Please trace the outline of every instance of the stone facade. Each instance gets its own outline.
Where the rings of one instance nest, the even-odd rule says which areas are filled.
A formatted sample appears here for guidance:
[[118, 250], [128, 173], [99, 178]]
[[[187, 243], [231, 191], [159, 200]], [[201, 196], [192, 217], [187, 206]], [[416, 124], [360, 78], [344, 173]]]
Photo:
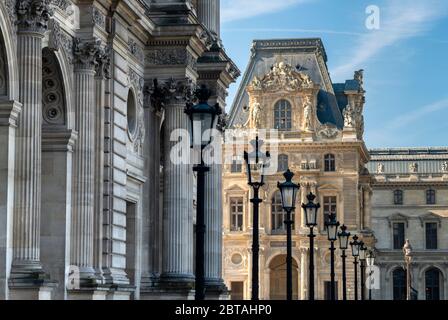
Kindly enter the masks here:
[[[0, 260], [0, 299], [165, 299], [188, 298], [194, 295], [193, 239], [194, 215], [192, 188], [195, 179], [190, 165], [174, 165], [169, 161], [170, 134], [173, 129], [187, 128], [187, 118], [183, 111], [196, 85], [205, 84], [212, 90], [212, 103], [217, 102], [224, 108], [227, 87], [240, 73], [224, 51], [219, 34], [219, 0], [167, 0], [139, 1], [1, 0], [0, 5], [0, 139], [3, 150], [0, 156], [0, 222], [1, 227]], [[220, 168], [216, 166], [208, 178], [207, 199], [215, 209], [207, 232], [206, 255], [207, 291], [210, 298], [217, 298], [226, 291], [221, 274], [221, 238], [215, 236], [220, 230], [221, 209], [215, 203], [221, 203]]]
[[[317, 236], [315, 243], [316, 298], [323, 299], [326, 295], [330, 278], [329, 245], [324, 227], [324, 213], [335, 212], [340, 223], [346, 225], [352, 234], [357, 234], [371, 247], [374, 243], [370, 217], [371, 185], [370, 176], [365, 166], [370, 157], [363, 140], [363, 121], [364, 91], [362, 87], [362, 71], [356, 72], [354, 78], [343, 84], [332, 84], [326, 65], [327, 59], [322, 42], [318, 39], [256, 40], [253, 45], [252, 56], [230, 113], [230, 128], [239, 128], [241, 132], [258, 131], [262, 129], [278, 129], [278, 140], [268, 136], [264, 141], [268, 146], [278, 141], [278, 152], [272, 154], [277, 173], [266, 176], [266, 184], [260, 192], [263, 202], [260, 209], [260, 299], [285, 299], [285, 275], [286, 235], [283, 223], [284, 219], [278, 197], [277, 181], [284, 181], [282, 174], [288, 167], [295, 173], [294, 181], [302, 186], [295, 207], [305, 202], [307, 193], [313, 192], [322, 206], [318, 218]], [[225, 280], [234, 297], [250, 299], [251, 278], [252, 206], [250, 200], [252, 191], [248, 185], [241, 153], [233, 155], [233, 164], [226, 164], [223, 181], [224, 237], [224, 251], [223, 264]], [[293, 296], [297, 299], [307, 299], [308, 289], [309, 230], [306, 226], [301, 210], [297, 209], [294, 216], [293, 247]], [[353, 299], [353, 265], [350, 257], [347, 261], [348, 275], [348, 298]], [[337, 258], [336, 277], [338, 284], [338, 296], [342, 297], [341, 259]], [[338, 257], [342, 254], [337, 250]]]
[[377, 241], [375, 246], [377, 251], [377, 265], [380, 269], [380, 290], [374, 290], [374, 297], [378, 299], [399, 299], [402, 291], [400, 287], [403, 280], [400, 276], [403, 269], [404, 259], [401, 247], [404, 239], [409, 239], [413, 248], [412, 277], [412, 287], [418, 291], [418, 300], [433, 299], [447, 299], [448, 287], [447, 277], [448, 273], [447, 255], [448, 245], [448, 148], [399, 148], [397, 149], [375, 149], [370, 151], [371, 161], [368, 165], [369, 170], [373, 176], [372, 225]]

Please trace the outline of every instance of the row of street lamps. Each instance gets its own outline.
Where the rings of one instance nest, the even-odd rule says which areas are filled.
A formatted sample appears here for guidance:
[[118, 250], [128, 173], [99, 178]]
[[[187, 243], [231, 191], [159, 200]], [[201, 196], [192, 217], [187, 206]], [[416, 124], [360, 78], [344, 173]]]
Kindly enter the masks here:
[[[192, 168], [197, 174], [197, 206], [196, 229], [196, 241], [195, 300], [205, 300], [205, 274], [204, 270], [205, 260], [205, 230], [206, 232], [204, 205], [205, 197], [204, 193], [205, 173], [209, 171], [209, 167], [205, 165], [202, 156], [203, 151], [212, 140], [211, 130], [216, 128], [218, 118], [222, 111], [218, 104], [212, 106], [208, 104], [210, 92], [204, 85], [195, 91], [198, 104], [187, 104], [185, 111], [190, 120], [191, 147], [199, 153], [200, 162]], [[244, 159], [246, 163], [248, 183], [253, 188], [253, 197], [251, 201], [253, 205], [252, 280], [252, 300], [259, 300], [259, 205], [262, 201], [259, 197], [259, 190], [264, 184], [264, 170], [270, 157], [269, 151], [265, 154], [260, 151], [262, 143], [258, 136], [251, 143], [254, 149], [252, 153], [244, 152]], [[292, 223], [291, 214], [295, 209], [296, 197], [300, 186], [292, 182], [294, 174], [288, 169], [284, 174], [285, 182], [277, 184], [281, 193], [282, 205], [286, 213], [285, 221], [287, 233], [287, 300], [292, 300]], [[336, 219], [335, 214], [331, 214], [326, 222], [327, 235], [330, 242], [331, 260], [331, 299], [335, 300], [336, 292], [335, 286], [334, 255], [335, 249], [334, 242], [339, 238], [339, 246], [342, 251], [343, 285], [343, 299], [346, 300], [346, 271], [345, 262], [350, 234], [344, 224], [339, 228], [339, 223]], [[309, 236], [310, 240], [309, 273], [309, 300], [314, 300], [314, 240], [314, 229], [317, 225], [317, 214], [320, 204], [314, 202], [316, 196], [311, 193], [307, 196], [308, 204], [301, 204], [305, 214], [306, 226], [310, 228]], [[354, 259], [355, 273], [355, 300], [358, 299], [357, 267], [359, 258], [361, 266], [361, 299], [364, 300], [364, 284], [365, 262], [369, 258], [368, 264], [373, 266], [374, 253], [366, 254], [367, 249], [362, 241], [355, 235], [350, 243]]]
[[[362, 241], [358, 241], [358, 238], [355, 234], [349, 244], [350, 234], [344, 224], [340, 228], [340, 223], [336, 220], [336, 216], [333, 212], [325, 222], [327, 237], [330, 242], [330, 280], [330, 300], [336, 300], [335, 271], [335, 241], [339, 240], [339, 247], [342, 253], [343, 300], [347, 300], [346, 259], [346, 251], [350, 245], [354, 260], [355, 284], [355, 300], [358, 300], [358, 264], [360, 264], [361, 278], [361, 300], [365, 300], [365, 277], [366, 259], [369, 266], [373, 266], [374, 260], [374, 254], [371, 249], [367, 255], [367, 248]], [[252, 270], [252, 300], [259, 300], [259, 282], [258, 278], [259, 270], [259, 205], [262, 201], [259, 197], [259, 188], [264, 185], [264, 170], [269, 159], [269, 153], [263, 154], [260, 150], [262, 143], [258, 137], [251, 143], [255, 150], [251, 153], [244, 152], [244, 159], [246, 163], [248, 183], [253, 189], [253, 215]], [[282, 206], [286, 213], [285, 219], [287, 242], [287, 255], [286, 259], [287, 271], [286, 296], [288, 300], [292, 300], [292, 223], [291, 214], [295, 209], [296, 197], [300, 186], [292, 181], [294, 174], [288, 169], [284, 174], [285, 181], [277, 184], [281, 194]], [[308, 236], [310, 240], [308, 295], [309, 300], [315, 300], [314, 283], [314, 241], [314, 229], [317, 225], [317, 214], [321, 204], [314, 202], [316, 196], [311, 192], [307, 197], [308, 203], [301, 205], [304, 212], [306, 226], [310, 229]], [[254, 167], [259, 175], [254, 175]], [[371, 291], [369, 286], [369, 297], [371, 300]]]

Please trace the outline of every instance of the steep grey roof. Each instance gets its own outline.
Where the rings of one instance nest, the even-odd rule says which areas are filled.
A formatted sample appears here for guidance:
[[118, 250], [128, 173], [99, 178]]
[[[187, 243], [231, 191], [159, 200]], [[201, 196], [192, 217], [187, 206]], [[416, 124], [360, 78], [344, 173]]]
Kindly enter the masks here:
[[448, 147], [423, 147], [421, 148], [392, 148], [374, 149], [370, 150], [371, 160], [367, 165], [368, 170], [373, 174], [377, 173], [378, 164], [384, 164], [384, 174], [410, 174], [410, 165], [417, 164], [418, 168], [418, 174], [443, 174], [442, 169], [443, 163], [448, 161]]
[[317, 115], [319, 120], [323, 123], [330, 123], [335, 124], [338, 128], [343, 128], [343, 119], [326, 64], [327, 60], [327, 56], [323, 45], [321, 39], [315, 38], [308, 39], [283, 39], [261, 40], [254, 40], [252, 48], [252, 54], [249, 62], [231, 108], [229, 125], [241, 124], [246, 122], [248, 114], [243, 111], [243, 107], [248, 105], [248, 95], [245, 90], [255, 76], [260, 78], [269, 72], [273, 64], [281, 60], [296, 68], [297, 70], [308, 74], [313, 82], [321, 85], [321, 89], [318, 95], [318, 102]]

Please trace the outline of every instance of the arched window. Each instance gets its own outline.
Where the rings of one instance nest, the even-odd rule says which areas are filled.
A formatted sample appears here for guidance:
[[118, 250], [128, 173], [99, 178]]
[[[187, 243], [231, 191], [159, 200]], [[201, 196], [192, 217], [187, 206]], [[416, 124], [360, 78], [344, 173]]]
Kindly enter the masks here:
[[282, 154], [281, 153], [278, 157], [278, 172], [283, 172], [287, 171], [289, 166], [289, 162], [288, 155]]
[[430, 205], [432, 205], [436, 204], [436, 191], [432, 189], [430, 189], [426, 191], [426, 203]]
[[402, 205], [403, 203], [403, 191], [401, 190], [395, 190], [394, 193], [394, 204], [397, 205]]
[[[285, 231], [286, 231], [286, 227], [284, 223], [284, 222], [286, 218], [286, 213], [283, 209], [282, 204], [281, 194], [278, 190], [273, 197], [271, 207], [271, 217], [272, 229], [273, 233], [281, 233]], [[294, 211], [293, 213], [292, 211], [291, 216], [292, 221], [294, 221], [294, 216], [295, 218]], [[294, 229], [294, 224], [292, 224], [292, 229]]]
[[292, 126], [292, 110], [291, 105], [288, 101], [284, 100], [280, 100], [275, 104], [274, 111], [274, 128], [280, 130], [284, 131], [288, 131], [291, 130]]
[[406, 300], [406, 295], [407, 297], [406, 290], [406, 275], [405, 271], [401, 268], [397, 268], [397, 269], [393, 271], [393, 300]]
[[440, 272], [439, 270], [435, 268], [431, 268], [425, 272], [425, 290], [426, 300], [440, 300]]
[[327, 172], [332, 172], [336, 171], [335, 156], [332, 154], [326, 154], [324, 157], [324, 171]]

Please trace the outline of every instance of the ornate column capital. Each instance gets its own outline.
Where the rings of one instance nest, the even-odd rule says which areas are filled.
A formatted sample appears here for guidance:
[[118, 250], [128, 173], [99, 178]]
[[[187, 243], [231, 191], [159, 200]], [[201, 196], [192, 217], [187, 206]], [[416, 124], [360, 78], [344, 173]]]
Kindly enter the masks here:
[[99, 66], [101, 62], [104, 62], [105, 51], [101, 45], [102, 43], [100, 39], [85, 39], [75, 38], [73, 51], [74, 57], [75, 70], [89, 70], [93, 72], [97, 71], [98, 73], [100, 67]]
[[37, 33], [42, 34], [47, 30], [48, 26], [48, 22], [53, 13], [51, 6], [51, 0], [17, 0], [16, 4], [17, 22], [19, 32], [33, 32]]
[[163, 113], [164, 109], [170, 104], [184, 104], [189, 103], [193, 101], [194, 93], [194, 86], [193, 81], [189, 78], [178, 79], [170, 78], [171, 79], [159, 81], [158, 79], [152, 79], [152, 85], [148, 85], [145, 89], [145, 94], [149, 97], [151, 104], [153, 108], [155, 113]]
[[96, 56], [96, 62], [95, 67], [96, 77], [104, 79], [109, 79], [111, 78], [110, 74], [111, 58], [111, 54], [112, 50], [110, 45], [108, 45], [103, 48], [100, 47]]

